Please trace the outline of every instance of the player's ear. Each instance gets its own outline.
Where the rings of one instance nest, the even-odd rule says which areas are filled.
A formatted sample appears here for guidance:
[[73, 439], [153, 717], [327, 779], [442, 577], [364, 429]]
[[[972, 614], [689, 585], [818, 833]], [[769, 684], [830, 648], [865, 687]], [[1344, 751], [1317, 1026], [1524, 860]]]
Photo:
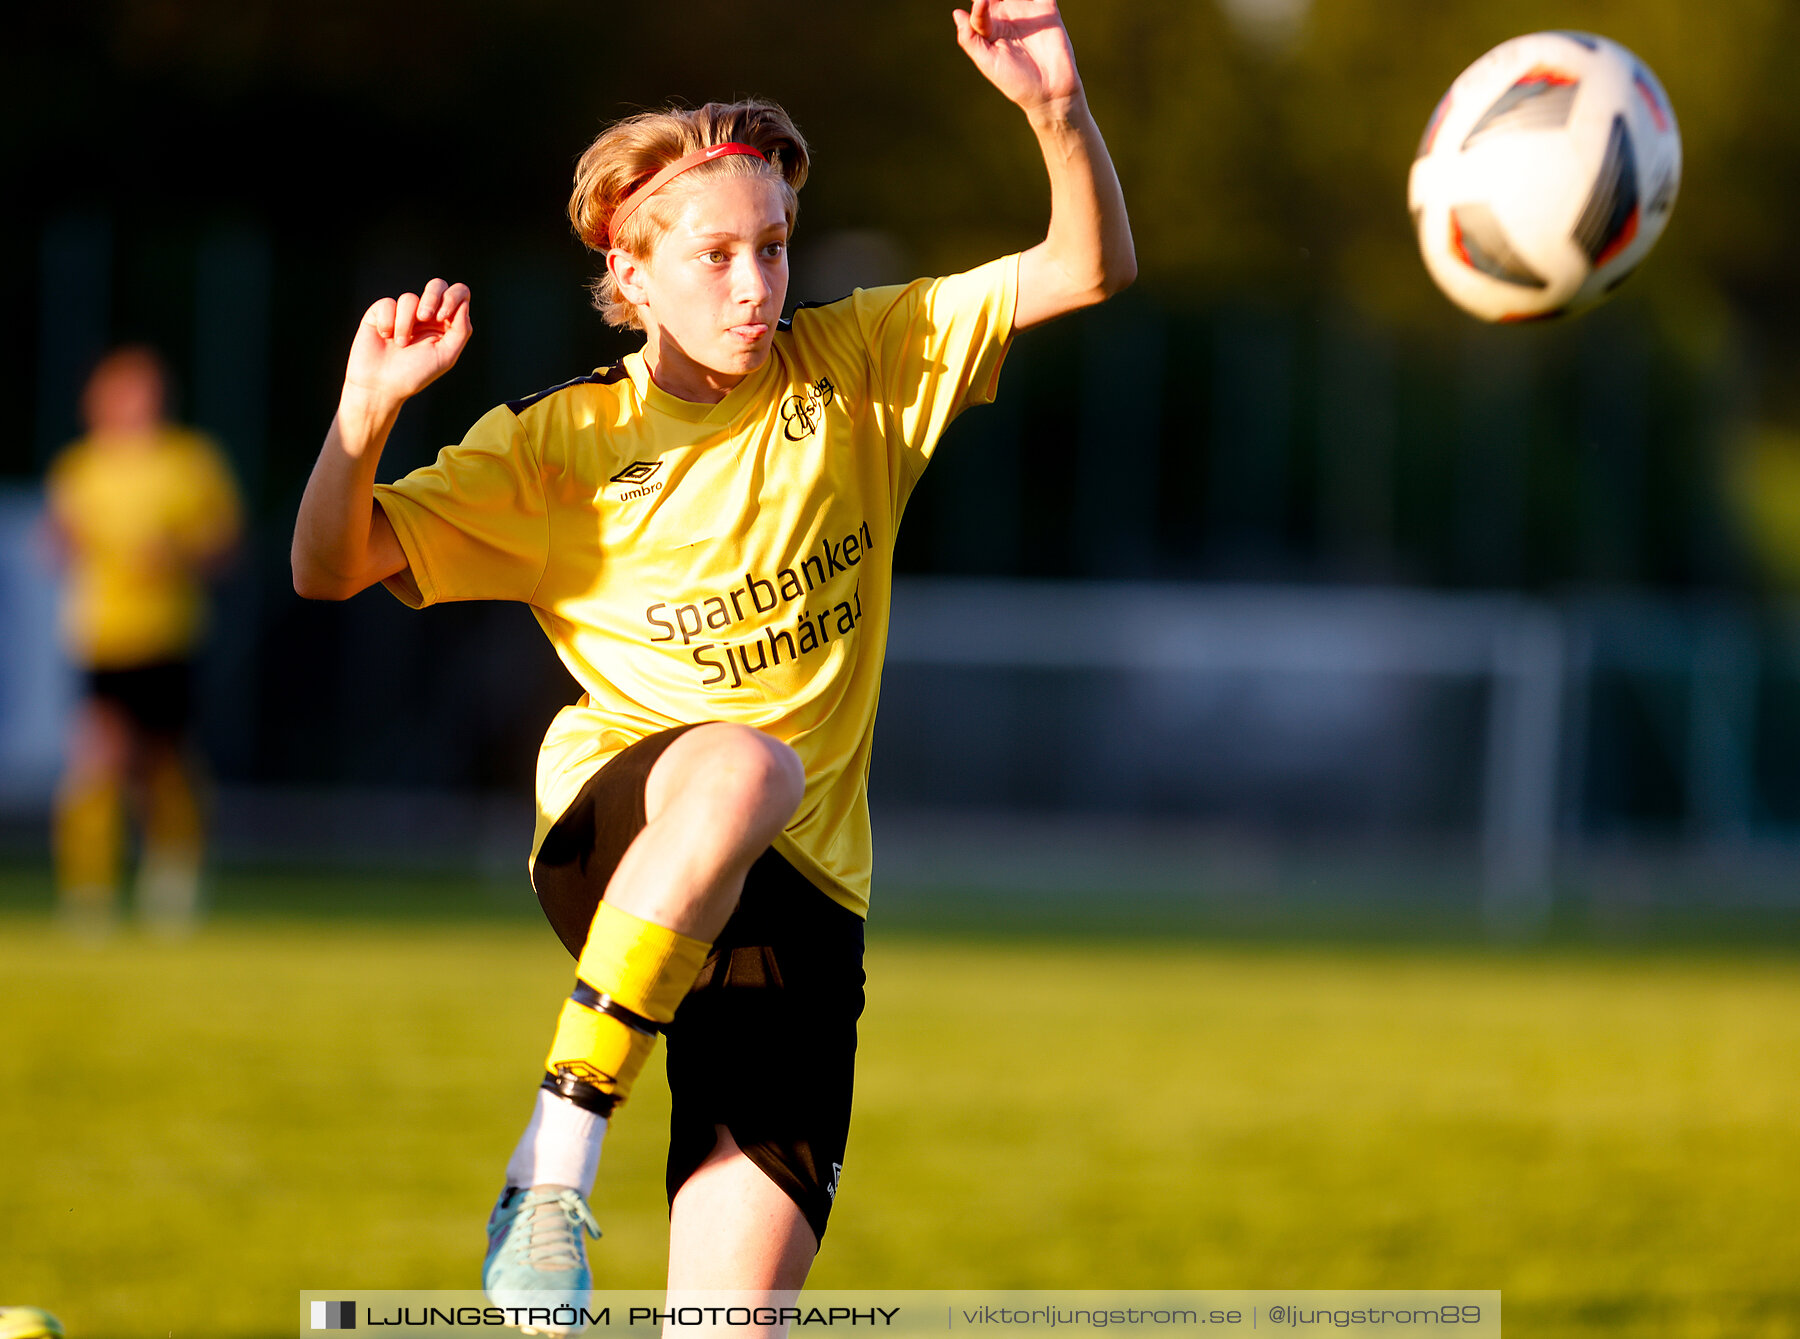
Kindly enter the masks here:
[[606, 263], [620, 296], [635, 306], [646, 305], [648, 297], [643, 281], [645, 267], [639, 259], [620, 249], [615, 248], [607, 253]]

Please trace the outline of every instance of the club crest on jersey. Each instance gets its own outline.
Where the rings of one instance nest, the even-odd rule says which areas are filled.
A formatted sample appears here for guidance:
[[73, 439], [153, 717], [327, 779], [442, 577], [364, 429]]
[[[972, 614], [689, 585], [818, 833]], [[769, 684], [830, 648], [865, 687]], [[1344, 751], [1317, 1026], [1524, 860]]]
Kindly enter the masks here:
[[828, 378], [822, 377], [802, 394], [791, 395], [781, 405], [781, 415], [784, 425], [784, 435], [788, 441], [798, 441], [812, 435], [816, 430], [824, 409], [835, 400], [835, 389]]
[[617, 499], [623, 501], [645, 496], [660, 491], [664, 485], [662, 480], [650, 481], [660, 471], [663, 461], [635, 461], [610, 478], [609, 482], [626, 485], [625, 489], [617, 495]]

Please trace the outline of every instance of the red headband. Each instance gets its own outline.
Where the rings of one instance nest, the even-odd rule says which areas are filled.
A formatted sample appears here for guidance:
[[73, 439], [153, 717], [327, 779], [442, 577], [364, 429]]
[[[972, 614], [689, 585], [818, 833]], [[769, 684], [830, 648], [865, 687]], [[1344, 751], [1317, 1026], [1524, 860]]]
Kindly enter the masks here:
[[666, 165], [644, 185], [627, 197], [615, 211], [608, 223], [608, 246], [614, 243], [625, 223], [637, 208], [675, 177], [699, 165], [719, 158], [736, 155], [750, 155], [766, 161], [762, 152], [750, 145], [739, 142], [727, 142], [699, 150]]

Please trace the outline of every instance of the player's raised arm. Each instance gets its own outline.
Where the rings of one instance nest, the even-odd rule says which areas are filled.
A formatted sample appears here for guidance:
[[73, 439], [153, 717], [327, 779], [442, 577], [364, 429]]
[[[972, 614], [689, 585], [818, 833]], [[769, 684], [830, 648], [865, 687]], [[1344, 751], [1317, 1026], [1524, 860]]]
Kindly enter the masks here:
[[1025, 329], [1106, 299], [1136, 278], [1136, 262], [1124, 199], [1112, 162], [1087, 104], [1070, 42], [1054, 0], [974, 0], [969, 11], [953, 11], [959, 45], [982, 72], [1006, 97], [1025, 111], [1043, 152], [1051, 183], [1051, 218], [1046, 240], [1022, 254], [1014, 328]]
[[291, 553], [294, 585], [300, 596], [317, 599], [344, 599], [406, 568], [406, 558], [385, 515], [374, 503], [373, 487], [381, 452], [404, 403], [453, 367], [472, 332], [469, 288], [433, 278], [421, 294], [379, 299], [365, 314], [352, 345], [339, 407], [301, 501]]

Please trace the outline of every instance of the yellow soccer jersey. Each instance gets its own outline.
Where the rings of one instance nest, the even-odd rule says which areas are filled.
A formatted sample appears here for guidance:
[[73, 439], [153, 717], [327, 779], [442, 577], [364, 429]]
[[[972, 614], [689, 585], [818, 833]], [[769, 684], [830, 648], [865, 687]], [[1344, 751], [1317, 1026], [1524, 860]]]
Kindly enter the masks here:
[[801, 309], [777, 331], [770, 359], [713, 406], [679, 400], [653, 384], [640, 351], [615, 366], [490, 412], [434, 463], [376, 491], [410, 564], [387, 587], [414, 608], [445, 600], [506, 599], [527, 602], [586, 695], [552, 722], [539, 758], [537, 844], [597, 768], [634, 741], [683, 723], [722, 720], [759, 728], [793, 746], [806, 768], [806, 795], [776, 849], [837, 902], [866, 915], [872, 858], [866, 786], [888, 618], [894, 538], [905, 502], [947, 424], [967, 406], [991, 401], [1012, 328], [1018, 258], [1009, 257], [956, 277], [858, 292], [836, 303]]
[[50, 508], [70, 551], [61, 618], [69, 653], [90, 669], [120, 669], [190, 656], [203, 628], [206, 606], [202, 568], [236, 542], [241, 522], [238, 494], [223, 456], [209, 438], [169, 425], [145, 440], [112, 441], [92, 436], [70, 445], [53, 461], [47, 481]]

